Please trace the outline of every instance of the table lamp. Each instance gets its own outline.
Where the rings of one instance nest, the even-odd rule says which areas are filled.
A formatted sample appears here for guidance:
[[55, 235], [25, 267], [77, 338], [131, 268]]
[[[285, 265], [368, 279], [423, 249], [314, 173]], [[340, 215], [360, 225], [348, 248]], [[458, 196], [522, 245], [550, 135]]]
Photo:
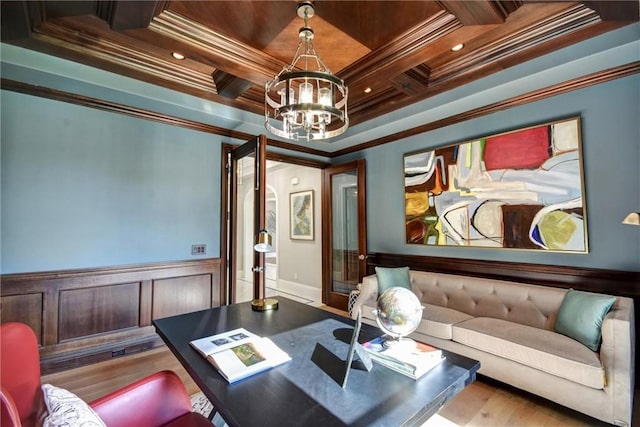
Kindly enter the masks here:
[[[278, 300], [274, 298], [266, 298], [266, 288], [265, 267], [254, 267], [253, 271], [259, 273], [259, 287], [258, 292], [254, 292], [254, 298], [251, 303], [252, 310], [257, 311], [264, 311], [276, 309], [278, 308]], [[255, 251], [261, 254], [268, 252], [272, 249], [272, 236], [264, 229], [259, 231], [256, 237], [256, 242], [254, 246]]]

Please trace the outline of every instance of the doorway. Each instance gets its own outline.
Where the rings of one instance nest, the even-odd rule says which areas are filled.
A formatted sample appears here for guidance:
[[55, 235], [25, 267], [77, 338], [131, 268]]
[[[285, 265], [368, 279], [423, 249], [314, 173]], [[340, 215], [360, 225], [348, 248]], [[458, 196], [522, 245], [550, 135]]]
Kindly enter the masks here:
[[[265, 297], [270, 297], [279, 295], [313, 305], [322, 305], [322, 171], [327, 164], [267, 153], [264, 165], [265, 175], [264, 186], [265, 192], [264, 227], [272, 235], [272, 250], [264, 254]], [[222, 201], [228, 212], [221, 228], [226, 244], [221, 253], [226, 254], [228, 262], [223, 263], [228, 266], [226, 275], [227, 303], [243, 302], [253, 299], [255, 289], [254, 282], [256, 262], [253, 248], [255, 216], [254, 208], [256, 160], [252, 154], [232, 159], [231, 154], [236, 147], [223, 145], [223, 158], [228, 160], [224, 168], [230, 172], [224, 175], [223, 182], [227, 199]], [[300, 191], [314, 193], [314, 222], [315, 236], [314, 240], [297, 240], [290, 235], [291, 220], [290, 203], [292, 195]]]
[[[366, 273], [366, 247], [365, 160], [359, 160], [336, 166], [281, 154], [267, 153], [261, 171], [256, 163], [257, 156], [247, 149], [245, 154], [246, 166], [233, 159], [232, 153], [236, 147], [224, 144], [223, 149], [223, 169], [229, 172], [223, 175], [223, 206], [227, 206], [227, 213], [222, 221], [223, 263], [227, 268], [223, 280], [227, 304], [248, 300], [256, 291], [256, 275], [265, 274], [266, 296], [280, 295], [312, 305], [324, 304], [346, 311], [349, 295]], [[292, 229], [292, 202], [299, 193], [313, 194], [314, 229], [310, 238], [300, 239]], [[268, 228], [273, 237], [273, 250], [265, 256], [250, 254], [255, 234], [253, 225], [248, 225], [252, 218], [259, 219], [262, 228]], [[260, 195], [264, 208], [260, 214], [255, 212], [254, 205], [245, 200], [246, 192], [258, 193], [253, 182], [262, 182], [264, 196]], [[264, 173], [263, 181], [250, 174]], [[244, 294], [240, 293], [239, 287], [244, 285]], [[237, 167], [246, 171], [237, 171]]]

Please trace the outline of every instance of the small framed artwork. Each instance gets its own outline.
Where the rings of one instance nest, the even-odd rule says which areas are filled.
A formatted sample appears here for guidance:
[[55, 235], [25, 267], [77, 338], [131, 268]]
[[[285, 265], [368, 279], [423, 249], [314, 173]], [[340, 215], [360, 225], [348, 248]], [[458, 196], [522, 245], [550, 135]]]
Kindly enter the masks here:
[[293, 240], [314, 240], [314, 208], [313, 189], [305, 191], [290, 193], [290, 238]]

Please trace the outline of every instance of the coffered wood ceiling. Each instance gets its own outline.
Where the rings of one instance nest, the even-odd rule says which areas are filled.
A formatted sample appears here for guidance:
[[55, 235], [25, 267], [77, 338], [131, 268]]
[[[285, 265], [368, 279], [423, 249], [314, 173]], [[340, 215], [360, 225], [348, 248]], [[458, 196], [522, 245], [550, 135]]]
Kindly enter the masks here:
[[[542, 55], [634, 22], [638, 21], [638, 1], [537, 1], [523, 0], [359, 1], [321, 1], [316, 1], [316, 15], [308, 22], [314, 30], [316, 51], [333, 72], [346, 81], [349, 88], [349, 115], [352, 126]], [[302, 21], [296, 14], [296, 1], [1, 1], [2, 41], [82, 63], [262, 115], [264, 84], [292, 59]], [[459, 42], [465, 45], [460, 52], [452, 52], [450, 48]], [[180, 52], [187, 57], [183, 60], [173, 59], [171, 52]]]

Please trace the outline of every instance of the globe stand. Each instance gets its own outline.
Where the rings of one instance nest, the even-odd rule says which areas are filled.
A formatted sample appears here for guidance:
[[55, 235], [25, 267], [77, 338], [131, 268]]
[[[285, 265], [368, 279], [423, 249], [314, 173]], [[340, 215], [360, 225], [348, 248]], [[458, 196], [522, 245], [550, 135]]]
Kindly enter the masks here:
[[417, 348], [417, 343], [413, 339], [400, 336], [396, 337], [392, 336], [384, 336], [383, 347], [397, 351], [407, 352], [411, 352]]
[[414, 351], [417, 347], [416, 341], [406, 337], [416, 330], [422, 318], [422, 314], [424, 309], [416, 295], [409, 289], [401, 287], [391, 287], [383, 292], [379, 297], [376, 304], [376, 308], [373, 312], [378, 326], [384, 333], [382, 344], [384, 348], [406, 353]]

